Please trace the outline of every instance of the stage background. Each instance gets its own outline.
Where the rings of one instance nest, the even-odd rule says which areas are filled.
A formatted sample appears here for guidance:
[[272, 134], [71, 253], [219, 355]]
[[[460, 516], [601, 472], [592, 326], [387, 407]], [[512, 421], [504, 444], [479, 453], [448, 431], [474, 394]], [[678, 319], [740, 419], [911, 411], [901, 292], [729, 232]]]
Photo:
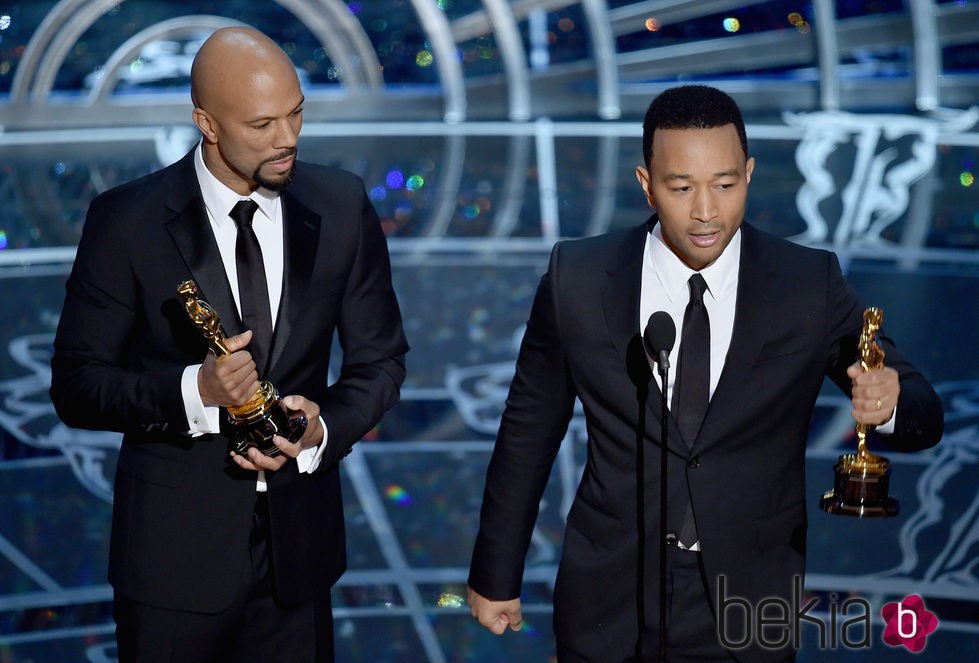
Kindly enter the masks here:
[[[0, 647], [0, 661], [101, 663], [115, 660], [106, 569], [108, 528], [119, 435], [71, 430], [58, 423], [47, 395], [51, 342], [87, 204], [97, 193], [179, 159], [195, 141], [188, 97], [189, 66], [200, 43], [214, 28], [239, 21], [261, 28], [285, 46], [302, 78], [307, 98], [300, 156], [361, 174], [385, 226], [412, 351], [402, 401], [343, 464], [351, 568], [335, 589], [338, 660], [376, 663], [546, 661], [553, 659], [549, 600], [566, 514], [584, 456], [583, 422], [573, 421], [547, 490], [526, 570], [524, 631], [496, 639], [476, 625], [461, 604], [486, 464], [534, 290], [553, 242], [641, 223], [648, 212], [632, 171], [641, 161], [641, 117], [651, 97], [678, 82], [712, 83], [734, 95], [746, 112], [751, 153], [758, 159], [748, 207], [749, 222], [796, 241], [837, 251], [848, 276], [867, 302], [885, 309], [885, 327], [940, 390], [946, 406], [946, 436], [939, 448], [916, 455], [889, 454], [894, 466], [891, 492], [903, 502], [900, 517], [872, 522], [827, 516], [815, 506], [832, 481], [832, 462], [855, 444], [846, 402], [831, 385], [819, 399], [808, 460], [809, 550], [806, 600], [814, 596], [828, 633], [803, 624], [800, 662], [905, 660], [910, 654], [882, 643], [882, 605], [918, 593], [941, 622], [918, 661], [976, 660], [979, 655], [979, 358], [975, 341], [979, 260], [979, 1], [795, 1], [457, 0], [181, 0], [35, 0], [0, 4]], [[873, 606], [870, 648], [851, 653], [841, 640], [841, 605], [861, 597]]]

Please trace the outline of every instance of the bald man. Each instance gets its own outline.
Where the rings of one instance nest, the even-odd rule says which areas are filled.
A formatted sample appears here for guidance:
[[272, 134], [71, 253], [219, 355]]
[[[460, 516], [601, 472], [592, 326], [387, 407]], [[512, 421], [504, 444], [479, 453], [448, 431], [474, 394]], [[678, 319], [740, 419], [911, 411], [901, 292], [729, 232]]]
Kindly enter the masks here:
[[[251, 28], [229, 28], [216, 31], [199, 50], [192, 71], [193, 117], [202, 141], [180, 161], [153, 174], [105, 192], [92, 201], [69, 280], [52, 362], [51, 396], [60, 417], [70, 426], [124, 432], [117, 468], [109, 564], [120, 661], [192, 663], [222, 661], [334, 661], [330, 589], [346, 568], [339, 467], [340, 460], [398, 399], [408, 347], [392, 285], [386, 242], [361, 180], [352, 173], [296, 161], [304, 98], [292, 62], [272, 40]], [[278, 456], [229, 452], [226, 408], [247, 402], [265, 378], [278, 388], [286, 409], [306, 416], [310, 425], [296, 443], [277, 437]], [[190, 278], [197, 282], [203, 298], [218, 312], [232, 354], [217, 360], [179, 302], [177, 285]], [[327, 384], [333, 335], [338, 333], [343, 354], [339, 380]], [[242, 244], [251, 243], [250, 261], [241, 262]], [[253, 221], [234, 220], [246, 208]]]

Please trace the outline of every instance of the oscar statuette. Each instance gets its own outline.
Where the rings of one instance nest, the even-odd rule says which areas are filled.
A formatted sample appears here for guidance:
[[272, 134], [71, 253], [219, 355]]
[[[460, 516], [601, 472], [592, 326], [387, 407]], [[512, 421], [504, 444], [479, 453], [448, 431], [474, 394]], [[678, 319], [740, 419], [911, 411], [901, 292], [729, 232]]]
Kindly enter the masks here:
[[[890, 473], [889, 462], [886, 458], [873, 454], [867, 449], [866, 438], [869, 431], [873, 429], [872, 425], [857, 423], [856, 430], [858, 443], [856, 453], [840, 455], [835, 466], [834, 489], [825, 493], [820, 501], [820, 507], [829, 513], [865, 517], [891, 517], [899, 512], [899, 502], [887, 495]], [[859, 342], [860, 364], [864, 372], [884, 366], [884, 353], [877, 341], [876, 336], [882, 322], [883, 313], [881, 309], [872, 307], [864, 311], [864, 323]]]
[[[258, 391], [244, 404], [226, 408], [230, 425], [230, 450], [244, 455], [249, 447], [255, 447], [266, 456], [273, 457], [281, 453], [274, 443], [273, 436], [278, 435], [294, 442], [298, 441], [305, 431], [308, 423], [305, 416], [288, 416], [275, 387], [269, 381], [262, 381]], [[200, 297], [199, 289], [193, 280], [187, 280], [178, 285], [178, 292], [182, 297], [186, 313], [204, 337], [218, 361], [231, 354], [226, 344], [227, 339], [220, 325], [220, 318], [214, 309]]]

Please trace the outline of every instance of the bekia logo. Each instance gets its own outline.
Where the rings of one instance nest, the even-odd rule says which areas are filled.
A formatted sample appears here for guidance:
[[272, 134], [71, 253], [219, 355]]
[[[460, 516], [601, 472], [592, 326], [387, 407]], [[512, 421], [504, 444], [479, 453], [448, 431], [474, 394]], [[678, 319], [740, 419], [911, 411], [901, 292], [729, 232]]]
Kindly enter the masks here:
[[924, 649], [927, 636], [936, 630], [938, 626], [938, 620], [935, 614], [927, 610], [921, 597], [917, 595], [907, 596], [903, 601], [889, 603], [883, 606], [881, 613], [886, 624], [883, 639], [886, 644], [895, 647], [903, 645], [911, 652], [918, 653]]
[[[851, 595], [839, 603], [837, 593], [830, 593], [828, 605], [820, 606], [820, 598], [804, 595], [802, 578], [795, 576], [790, 600], [768, 597], [754, 605], [745, 598], [727, 594], [727, 578], [722, 574], [718, 579], [717, 604], [717, 634], [720, 644], [727, 649], [736, 650], [753, 645], [768, 649], [801, 648], [803, 639], [802, 633], [805, 628], [816, 637], [816, 648], [835, 650], [841, 646], [846, 649], [864, 649], [872, 647], [872, 608], [869, 600]], [[891, 647], [904, 646], [915, 654], [924, 650], [927, 637], [938, 628], [938, 617], [926, 608], [920, 595], [911, 595], [902, 600], [884, 605], [881, 611], [885, 625], [883, 641]]]

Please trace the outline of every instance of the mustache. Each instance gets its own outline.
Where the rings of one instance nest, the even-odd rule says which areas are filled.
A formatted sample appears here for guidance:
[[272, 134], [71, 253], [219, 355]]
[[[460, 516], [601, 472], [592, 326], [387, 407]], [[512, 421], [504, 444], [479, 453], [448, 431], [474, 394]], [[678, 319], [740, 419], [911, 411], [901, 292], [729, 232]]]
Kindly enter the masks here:
[[279, 154], [262, 161], [259, 165], [264, 165], [268, 163], [277, 162], [285, 159], [292, 156], [296, 155], [298, 149], [294, 148], [293, 149], [287, 150]]

